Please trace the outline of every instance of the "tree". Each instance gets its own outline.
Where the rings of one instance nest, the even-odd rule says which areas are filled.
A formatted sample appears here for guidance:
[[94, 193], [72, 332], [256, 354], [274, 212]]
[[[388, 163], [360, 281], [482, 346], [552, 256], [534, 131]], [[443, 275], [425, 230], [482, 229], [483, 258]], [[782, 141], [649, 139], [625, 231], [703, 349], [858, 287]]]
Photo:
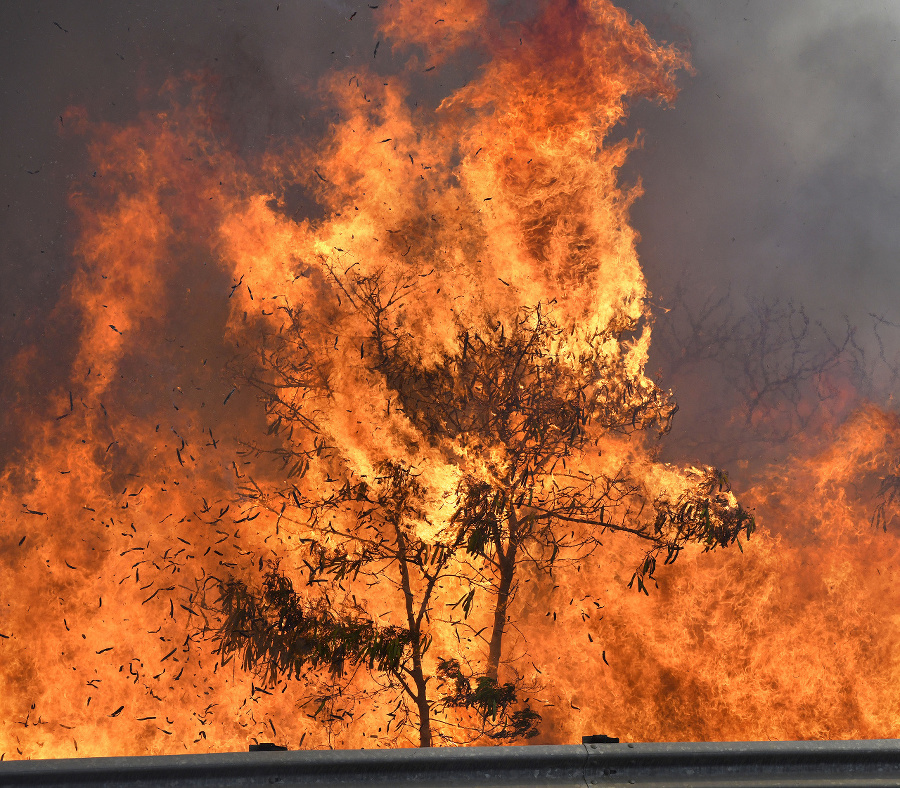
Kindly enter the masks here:
[[[424, 44], [441, 59], [468, 40], [481, 48], [487, 59], [466, 85], [445, 95], [433, 112], [400, 75], [388, 83], [378, 71], [330, 77], [320, 99], [335, 109], [322, 144], [302, 148], [277, 168], [276, 182], [303, 182], [324, 218], [299, 223], [276, 220], [260, 198], [228, 228], [236, 277], [253, 278], [253, 291], [279, 301], [275, 312], [260, 310], [257, 333], [241, 345], [257, 348], [237, 376], [255, 389], [269, 419], [269, 437], [247, 441], [248, 457], [257, 463], [239, 493], [248, 507], [266, 508], [282, 527], [290, 527], [303, 548], [289, 551], [272, 580], [306, 578], [306, 590], [297, 598], [321, 641], [291, 640], [276, 605], [254, 589], [255, 579], [223, 583], [223, 601], [253, 599], [245, 615], [223, 618], [223, 649], [243, 652], [247, 667], [292, 673], [285, 665], [350, 666], [408, 705], [424, 745], [465, 725], [471, 736], [526, 736], [534, 728], [523, 677], [505, 656], [522, 568], [549, 575], [560, 561], [578, 559], [599, 548], [605, 532], [626, 532], [647, 547], [631, 582], [644, 592], [659, 560], [673, 561], [688, 542], [710, 549], [736, 543], [754, 523], [733, 497], [726, 477], [712, 468], [681, 469], [656, 462], [652, 437], [668, 432], [676, 404], [643, 373], [650, 336], [645, 287], [626, 214], [641, 188], [621, 188], [618, 172], [637, 139], [609, 140], [635, 98], [669, 101], [677, 94], [676, 74], [688, 60], [675, 46], [657, 45], [642, 26], [607, 2], [538, 3], [533, 18], [507, 25], [483, 4], [483, 16], [468, 14], [466, 34], [434, 39], [435, 28], [416, 3], [395, 9], [381, 21], [397, 52]], [[257, 310], [249, 279], [237, 290], [233, 311]], [[398, 661], [372, 661], [373, 638], [387, 638]]]
[[[726, 547], [752, 525], [752, 518], [726, 496], [727, 479], [711, 471], [699, 474], [694, 486], [675, 500], [658, 496], [652, 501], [653, 519], [642, 519], [633, 509], [645, 505], [643, 486], [632, 469], [619, 468], [614, 475], [586, 471], [580, 460], [601, 435], [653, 429], [665, 435], [676, 410], [673, 400], [649, 380], [629, 369], [628, 344], [638, 322], [621, 314], [603, 328], [569, 342], [542, 304], [516, 314], [508, 331], [502, 320], [485, 333], [464, 329], [458, 337], [459, 351], [428, 367], [416, 362], [415, 337], [403, 331], [398, 314], [401, 288], [392, 288], [386, 299], [380, 277], [342, 276], [332, 273], [339, 288], [370, 325], [375, 365], [400, 400], [404, 412], [433, 443], [450, 445], [457, 461], [467, 455], [492, 454], [487, 472], [465, 473], [457, 489], [457, 508], [452, 518], [464, 525], [469, 551], [486, 562], [495, 598], [485, 675], [497, 679], [509, 606], [514, 596], [517, 566], [526, 560], [546, 570], [562, 555], [577, 557], [599, 545], [596, 531], [626, 531], [652, 544], [635, 578], [641, 589], [663, 551], [670, 562], [688, 540]], [[573, 524], [583, 529], [579, 537], [567, 527]]]
[[[636, 432], [667, 432], [676, 409], [671, 397], [646, 378], [634, 358], [642, 353], [639, 320], [620, 313], [602, 329], [587, 331], [555, 323], [551, 304], [536, 304], [505, 320], [486, 317], [481, 327], [460, 325], [454, 347], [437, 358], [423, 359], [403, 316], [404, 302], [417, 296], [416, 277], [391, 278], [383, 271], [365, 275], [328, 266], [332, 291], [342, 306], [342, 325], [355, 325], [360, 360], [419, 438], [415, 456], [380, 459], [374, 479], [363, 478], [330, 428], [328, 407], [336, 379], [327, 371], [347, 357], [312, 342], [316, 319], [309, 311], [285, 306], [283, 326], [258, 338], [258, 354], [242, 375], [256, 389], [270, 419], [270, 433], [284, 438], [272, 447], [248, 446], [259, 457], [274, 455], [284, 472], [268, 486], [251, 479], [242, 491], [246, 502], [304, 522], [304, 572], [310, 596], [298, 597], [288, 577], [275, 567], [267, 575], [260, 594], [234, 578], [221, 584], [221, 649], [242, 652], [244, 666], [269, 675], [301, 676], [306, 666], [343, 674], [347, 665], [386, 677], [381, 690], [394, 693], [404, 720], [416, 722], [422, 747], [434, 742], [436, 720], [472, 735], [506, 739], [534, 734], [539, 717], [521, 700], [521, 676], [501, 684], [504, 637], [516, 592], [518, 571], [526, 562], [547, 573], [560, 560], [575, 560], [600, 547], [603, 532], [625, 532], [647, 543], [647, 551], [631, 582], [644, 592], [660, 557], [671, 563], [686, 544], [697, 541], [708, 549], [730, 546], [753, 531], [753, 517], [738, 505], [723, 474], [710, 468], [685, 471], [656, 465], [638, 440], [630, 462], [608, 463], [604, 449]], [[458, 656], [428, 654], [436, 637], [458, 629], [471, 614], [488, 620], [487, 653], [476, 653], [464, 671]], [[360, 603], [354, 592], [375, 584], [380, 577], [403, 602], [403, 626], [380, 626], [372, 598]], [[442, 698], [428, 694], [431, 678], [446, 688]], [[316, 484], [298, 484], [311, 469], [319, 469]], [[443, 479], [440, 490], [424, 476]]]
[[[533, 735], [539, 716], [527, 708], [516, 708], [516, 686], [481, 678], [475, 690], [455, 659], [439, 659], [433, 677], [454, 682], [442, 706], [428, 696], [429, 673], [423, 662], [432, 642], [429, 617], [438, 587], [455, 576], [453, 560], [465, 541], [465, 528], [453, 525], [429, 541], [416, 535], [415, 523], [428, 516], [422, 507], [423, 490], [410, 470], [385, 462], [373, 483], [348, 483], [327, 500], [318, 501], [311, 510], [318, 519], [317, 538], [308, 540], [306, 553], [307, 587], [325, 581], [324, 591], [311, 600], [297, 594], [290, 579], [275, 565], [267, 572], [261, 593], [255, 593], [236, 578], [220, 583], [218, 607], [224, 618], [218, 633], [222, 655], [242, 652], [243, 667], [273, 681], [278, 677], [301, 678], [308, 668], [328, 670], [334, 676], [343, 676], [348, 667], [383, 674], [387, 682], [381, 689], [394, 692], [398, 698], [392, 714], [401, 729], [411, 719], [407, 701], [412, 701], [420, 746], [431, 746], [434, 740], [432, 717], [452, 708], [474, 711], [479, 723], [473, 733], [501, 740]], [[405, 626], [379, 626], [364, 603], [348, 601], [344, 583], [375, 585], [386, 582], [395, 585], [402, 595]], [[336, 589], [343, 593], [343, 599], [335, 599]]]

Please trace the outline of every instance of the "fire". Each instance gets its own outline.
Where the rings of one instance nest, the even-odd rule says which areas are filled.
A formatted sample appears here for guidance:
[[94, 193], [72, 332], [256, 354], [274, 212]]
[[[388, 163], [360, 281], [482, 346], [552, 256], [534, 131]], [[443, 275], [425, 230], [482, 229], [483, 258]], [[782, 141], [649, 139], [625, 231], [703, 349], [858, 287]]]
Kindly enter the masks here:
[[[739, 551], [684, 557], [659, 577], [659, 586], [645, 599], [621, 595], [621, 579], [630, 570], [628, 556], [609, 560], [615, 551], [606, 551], [599, 566], [583, 567], [577, 578], [585, 587], [598, 589], [602, 610], [577, 597], [570, 605], [572, 578], [562, 579], [553, 601], [533, 601], [536, 614], [549, 607], [564, 616], [554, 626], [544, 617], [546, 638], [587, 612], [593, 643], [583, 634], [581, 649], [570, 650], [559, 668], [572, 692], [554, 713], [559, 738], [571, 738], [591, 722], [591, 709], [603, 707], [603, 727], [629, 738], [644, 740], [770, 740], [892, 737], [897, 726], [896, 669], [896, 588], [893, 578], [900, 552], [896, 534], [872, 528], [872, 515], [885, 498], [880, 491], [896, 460], [897, 419], [871, 407], [860, 411], [841, 428], [833, 443], [765, 471], [743, 498], [755, 506], [764, 529]], [[609, 665], [596, 670], [594, 651], [604, 647]], [[889, 503], [882, 514], [889, 524], [896, 513]], [[589, 670], [592, 681], [580, 684], [575, 676]]]
[[[66, 385], [16, 413], [23, 437], [2, 475], [5, 616], [0, 620], [2, 752], [11, 759], [243, 749], [253, 737], [299, 746], [377, 747], [419, 742], [413, 730], [390, 731], [387, 706], [363, 670], [336, 703], [330, 674], [292, 682], [276, 671], [265, 682], [216, 651], [212, 590], [230, 579], [258, 586], [267, 566], [301, 579], [310, 543], [328, 560], [341, 548], [339, 529], [371, 524], [358, 502], [404, 493], [404, 538], [435, 548], [457, 524], [499, 505], [489, 493], [502, 483], [521, 496], [501, 510], [540, 521], [560, 487], [610, 480], [607, 506], [583, 517], [572, 540], [602, 537], [603, 549], [568, 562], [504, 576], [452, 556], [439, 594], [442, 606], [475, 605], [469, 630], [436, 629], [428, 635], [449, 659], [430, 669], [449, 685], [464, 662], [487, 658], [494, 679], [518, 678], [544, 720], [538, 742], [570, 742], [598, 728], [632, 740], [870, 737], [894, 735], [892, 590], [889, 575], [897, 547], [894, 534], [871, 530], [871, 514], [890, 527], [897, 420], [871, 408], [844, 424], [833, 445], [765, 472], [739, 499], [756, 507], [763, 528], [748, 542], [735, 539], [751, 529], [725, 478], [708, 469], [661, 464], [651, 433], [665, 430], [675, 406], [645, 373], [652, 321], [628, 212], [641, 187], [622, 188], [618, 171], [638, 140], [610, 141], [635, 97], [671, 102], [687, 57], [602, 0], [546, 2], [533, 20], [503, 23], [479, 0], [452, 0], [429, 8], [401, 0], [378, 9], [379, 33], [407, 67], [389, 78], [374, 70], [338, 71], [314, 90], [331, 124], [321, 140], [283, 139], [260, 155], [240, 150], [218, 110], [215, 74], [188, 74], [164, 86], [143, 115], [126, 127], [90, 123], [76, 107], [67, 114], [86, 137], [96, 172], [70, 194], [81, 234], [73, 250], [78, 265], [55, 319], [77, 315], [77, 338]], [[527, 414], [509, 418], [507, 442], [477, 432], [473, 410], [497, 377], [506, 371], [519, 403], [538, 391], [581, 390], [593, 408], [564, 422], [583, 443], [529, 466], [530, 480], [517, 489], [510, 444], [534, 449]], [[349, 582], [331, 607], [308, 605], [325, 616], [371, 614], [373, 632], [403, 626], [398, 592]], [[414, 85], [464, 49], [484, 56], [479, 74], [432, 108], [416, 98]], [[661, 534], [677, 563], [636, 577], [643, 595], [627, 588], [647, 549], [624, 530]], [[421, 392], [437, 391], [471, 420], [455, 429]], [[474, 633], [493, 626], [505, 639], [491, 655]], [[30, 347], [8, 373], [25, 379], [35, 351]], [[343, 505], [327, 509], [306, 517], [316, 494]], [[316, 209], [300, 215], [291, 206], [292, 188]], [[467, 382], [465, 392], [425, 384], [436, 379]], [[510, 602], [493, 620], [487, 601], [494, 594]], [[532, 365], [525, 370], [500, 363], [516, 351]], [[444, 728], [442, 742], [471, 740]]]

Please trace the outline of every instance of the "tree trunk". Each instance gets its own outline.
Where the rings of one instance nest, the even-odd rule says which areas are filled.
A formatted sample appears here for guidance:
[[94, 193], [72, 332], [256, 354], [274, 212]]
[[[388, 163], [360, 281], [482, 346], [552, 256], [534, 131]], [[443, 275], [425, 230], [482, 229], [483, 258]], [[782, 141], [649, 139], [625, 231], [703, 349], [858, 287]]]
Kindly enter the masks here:
[[413, 678], [416, 685], [417, 693], [415, 700], [417, 705], [419, 717], [420, 747], [432, 747], [432, 736], [430, 722], [430, 710], [427, 697], [426, 682], [422, 668], [418, 645], [415, 645], [413, 653]]
[[505, 555], [500, 561], [500, 582], [498, 588], [498, 596], [494, 612], [494, 617], [487, 664], [486, 676], [498, 681], [499, 665], [502, 654], [502, 640], [507, 620], [508, 610], [515, 571], [516, 547], [515, 542], [510, 542]]
[[421, 632], [417, 622], [414, 607], [414, 600], [409, 572], [405, 537], [399, 525], [394, 523], [397, 542], [397, 558], [401, 576], [401, 584], [404, 595], [408, 623], [412, 639], [412, 658], [413, 662], [412, 677], [416, 687], [416, 693], [413, 698], [416, 703], [419, 717], [420, 747], [432, 747], [432, 738], [430, 720], [430, 709], [427, 696], [427, 681], [423, 672], [421, 646]]

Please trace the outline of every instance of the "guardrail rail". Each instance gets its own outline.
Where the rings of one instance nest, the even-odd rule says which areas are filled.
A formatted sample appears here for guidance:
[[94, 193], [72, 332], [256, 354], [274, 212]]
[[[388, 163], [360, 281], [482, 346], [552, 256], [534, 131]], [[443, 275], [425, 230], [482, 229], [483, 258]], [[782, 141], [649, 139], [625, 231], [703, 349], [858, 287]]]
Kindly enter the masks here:
[[319, 788], [346, 788], [350, 786], [427, 786], [431, 788], [480, 788], [525, 786], [640, 786], [650, 788], [737, 786], [742, 788], [872, 786], [900, 786], [900, 740], [789, 742], [673, 743], [592, 743], [588, 736], [584, 745], [560, 745], [377, 750], [287, 751], [260, 750], [246, 753], [15, 761], [0, 762], [0, 786], [34, 786], [162, 788], [167, 787], [192, 788], [254, 786], [315, 786]]

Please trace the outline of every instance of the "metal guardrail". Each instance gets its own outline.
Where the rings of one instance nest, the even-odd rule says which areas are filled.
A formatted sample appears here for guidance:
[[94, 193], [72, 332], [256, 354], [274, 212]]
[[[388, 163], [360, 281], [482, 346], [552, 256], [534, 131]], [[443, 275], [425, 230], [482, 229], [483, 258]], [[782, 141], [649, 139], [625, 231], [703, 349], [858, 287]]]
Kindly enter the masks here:
[[315, 786], [319, 788], [347, 788], [358, 786], [427, 786], [431, 788], [471, 788], [555, 786], [640, 786], [644, 788], [735, 786], [742, 788], [875, 786], [900, 786], [900, 740], [873, 741], [597, 744], [545, 746], [278, 752], [269, 751], [199, 755], [94, 758], [0, 763], [0, 786], [33, 786], [163, 788], [198, 788], [252, 786]]

